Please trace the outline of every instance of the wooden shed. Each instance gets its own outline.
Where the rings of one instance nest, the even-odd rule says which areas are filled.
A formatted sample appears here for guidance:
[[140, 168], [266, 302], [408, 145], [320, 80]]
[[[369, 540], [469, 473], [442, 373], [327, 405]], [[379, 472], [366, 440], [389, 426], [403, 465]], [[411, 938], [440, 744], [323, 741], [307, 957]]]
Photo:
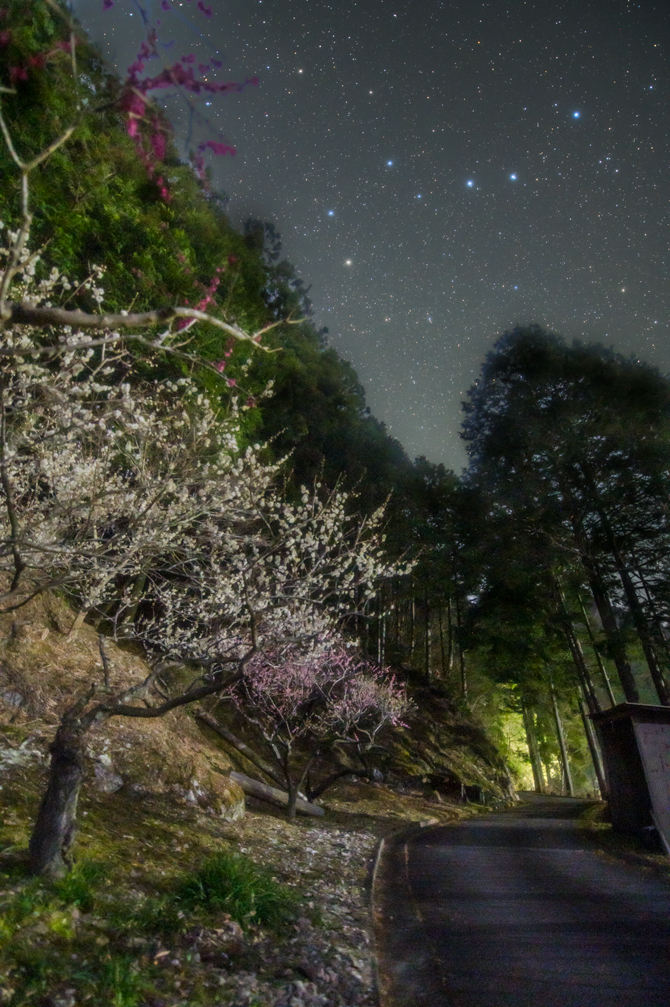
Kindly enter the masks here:
[[591, 716], [599, 737], [607, 782], [613, 828], [623, 832], [637, 832], [650, 826], [656, 826], [666, 851], [670, 856], [670, 707], [643, 704], [623, 703]]

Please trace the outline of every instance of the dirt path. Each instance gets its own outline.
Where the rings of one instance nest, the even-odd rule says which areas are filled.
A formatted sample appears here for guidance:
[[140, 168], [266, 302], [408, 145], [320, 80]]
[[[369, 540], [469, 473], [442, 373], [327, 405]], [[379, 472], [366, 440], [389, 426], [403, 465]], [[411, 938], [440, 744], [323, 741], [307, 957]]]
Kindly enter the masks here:
[[669, 1007], [670, 1001], [670, 884], [636, 867], [617, 862], [596, 853], [574, 821], [588, 803], [564, 798], [536, 798], [520, 808], [451, 826], [407, 831], [386, 843], [380, 856], [375, 885], [375, 908], [380, 989], [383, 1007]]

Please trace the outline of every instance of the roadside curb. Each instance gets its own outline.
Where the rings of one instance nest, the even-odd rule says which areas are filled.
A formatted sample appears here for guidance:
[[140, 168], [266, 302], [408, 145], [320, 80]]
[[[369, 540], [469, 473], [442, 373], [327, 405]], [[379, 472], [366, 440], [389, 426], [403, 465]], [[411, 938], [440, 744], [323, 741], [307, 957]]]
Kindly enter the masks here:
[[[379, 1007], [393, 1007], [392, 1003], [388, 997], [380, 974], [379, 947], [380, 943], [378, 933], [381, 912], [377, 895], [377, 885], [380, 868], [385, 855], [400, 843], [407, 841], [413, 836], [422, 832], [427, 828], [434, 827], [432, 819], [429, 823], [415, 824], [397, 829], [382, 837], [378, 844], [371, 873], [370, 886], [370, 905], [373, 972]], [[434, 823], [440, 826], [444, 823]]]

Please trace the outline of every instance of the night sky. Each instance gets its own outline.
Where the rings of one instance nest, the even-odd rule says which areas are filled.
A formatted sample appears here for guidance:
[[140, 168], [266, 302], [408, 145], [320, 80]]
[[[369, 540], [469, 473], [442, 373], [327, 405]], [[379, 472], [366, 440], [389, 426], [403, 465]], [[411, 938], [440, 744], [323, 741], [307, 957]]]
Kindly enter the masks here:
[[[231, 220], [241, 224], [249, 215], [274, 222], [283, 236], [285, 253], [311, 288], [316, 326], [328, 325], [330, 343], [357, 368], [373, 412], [414, 456], [421, 454], [460, 470], [466, 458], [459, 440], [460, 404], [496, 337], [514, 324], [537, 322], [565, 336], [600, 342], [670, 370], [669, 265], [670, 122], [670, 13], [665, 3], [592, 0], [481, 2], [454, 0], [211, 0], [213, 17], [207, 20], [192, 2], [172, 3], [169, 13], [155, 0], [144, 5], [161, 24], [167, 63], [190, 51], [207, 60], [218, 48], [225, 78], [260, 77], [259, 87], [216, 99], [205, 111], [238, 151], [234, 158], [212, 158], [215, 186], [228, 193]], [[143, 33], [138, 7], [130, 0], [120, 0], [103, 15], [102, 0], [74, 0], [74, 10], [121, 73], [132, 59]], [[185, 117], [175, 102], [168, 106], [183, 133]]]

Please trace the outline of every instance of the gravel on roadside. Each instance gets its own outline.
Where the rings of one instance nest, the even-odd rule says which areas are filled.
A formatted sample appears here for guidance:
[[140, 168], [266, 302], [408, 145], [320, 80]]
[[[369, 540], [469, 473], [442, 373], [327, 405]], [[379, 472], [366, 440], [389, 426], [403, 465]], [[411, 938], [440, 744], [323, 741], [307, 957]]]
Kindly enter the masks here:
[[171, 949], [165, 967], [179, 969], [186, 956], [193, 962], [208, 987], [216, 989], [216, 1007], [375, 1007], [378, 1003], [374, 970], [368, 885], [379, 832], [373, 828], [339, 828], [333, 824], [295, 825], [268, 815], [246, 813], [245, 819], [222, 830], [222, 837], [234, 843], [238, 851], [271, 870], [277, 880], [296, 889], [303, 898], [304, 913], [280, 935], [252, 930], [244, 934], [233, 921], [188, 936], [181, 949]]

